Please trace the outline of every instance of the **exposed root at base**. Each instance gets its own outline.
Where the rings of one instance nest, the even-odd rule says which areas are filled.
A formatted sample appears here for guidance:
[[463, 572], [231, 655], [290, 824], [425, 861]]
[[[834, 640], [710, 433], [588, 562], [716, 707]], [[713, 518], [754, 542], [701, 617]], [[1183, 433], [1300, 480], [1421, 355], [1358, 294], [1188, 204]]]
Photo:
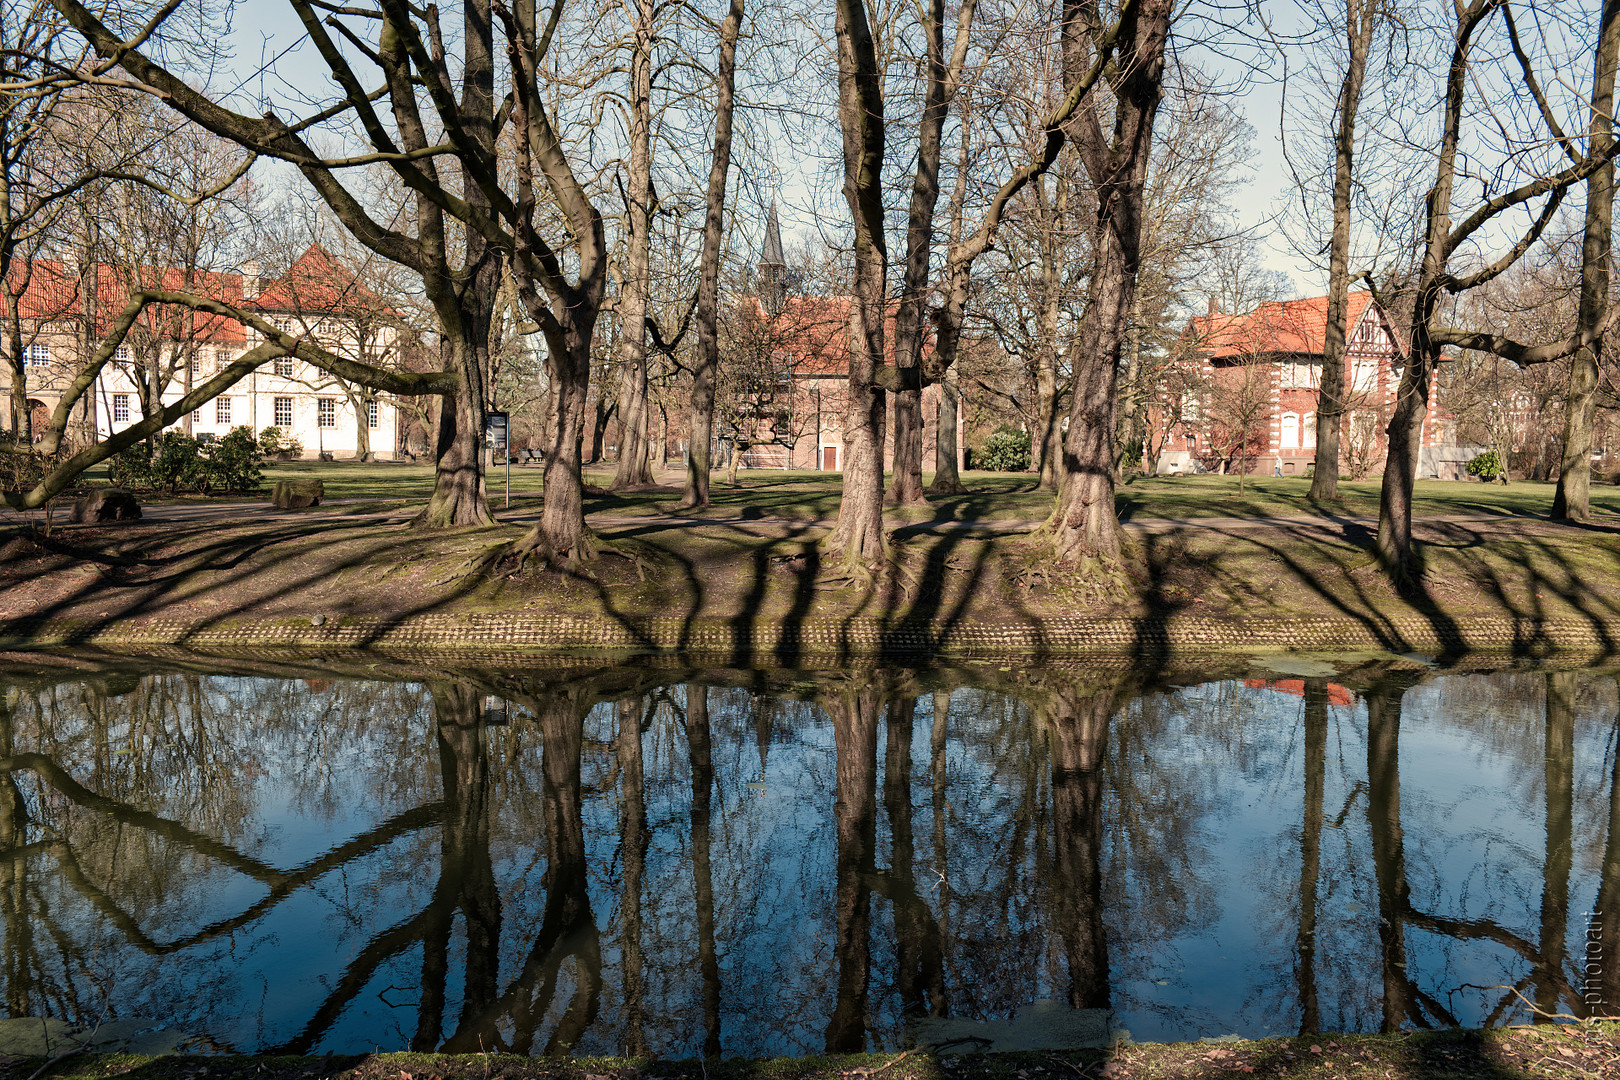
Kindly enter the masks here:
[[1012, 568], [1007, 576], [1013, 586], [1026, 590], [1044, 592], [1074, 607], [1107, 607], [1128, 604], [1138, 599], [1138, 574], [1132, 571], [1138, 561], [1127, 544], [1118, 555], [1103, 552], [1071, 549], [1066, 558], [1055, 558], [1053, 526], [1049, 522], [1032, 533], [1016, 550], [1009, 561]]
[[634, 567], [639, 580], [645, 581], [649, 563], [631, 544], [604, 540], [587, 530], [573, 547], [561, 550], [548, 548], [532, 533], [520, 540], [498, 546], [486, 566], [486, 570], [510, 578], [533, 566], [583, 580], [596, 582], [598, 578], [593, 569], [603, 557], [611, 556], [623, 559]]

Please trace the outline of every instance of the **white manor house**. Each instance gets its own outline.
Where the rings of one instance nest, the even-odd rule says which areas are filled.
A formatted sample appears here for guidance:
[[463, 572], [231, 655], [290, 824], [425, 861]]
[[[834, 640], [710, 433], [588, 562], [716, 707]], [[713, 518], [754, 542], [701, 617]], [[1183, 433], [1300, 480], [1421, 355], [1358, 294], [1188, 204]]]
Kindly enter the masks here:
[[[122, 309], [129, 292], [141, 287], [185, 291], [225, 301], [260, 314], [279, 328], [308, 335], [337, 355], [380, 365], [394, 361], [404, 342], [400, 317], [360, 284], [356, 276], [316, 243], [277, 278], [262, 279], [251, 262], [241, 272], [185, 274], [176, 268], [147, 268], [134, 272], [102, 264], [92, 268], [40, 259], [12, 272], [13, 281], [24, 286], [19, 297], [25, 384], [34, 430], [42, 430], [62, 393]], [[345, 383], [299, 360], [283, 357], [269, 363], [170, 427], [199, 437], [220, 436], [240, 425], [257, 432], [274, 425], [301, 443], [304, 457], [395, 459], [404, 453], [400, 405], [391, 397]], [[238, 321], [169, 306], [147, 308], [69, 421], [67, 436], [81, 440], [91, 430], [101, 439], [142, 420], [140, 379], [156, 377], [165, 406], [180, 400], [189, 389], [261, 342], [258, 332]], [[10, 364], [0, 366], [6, 430], [19, 429], [12, 398]]]

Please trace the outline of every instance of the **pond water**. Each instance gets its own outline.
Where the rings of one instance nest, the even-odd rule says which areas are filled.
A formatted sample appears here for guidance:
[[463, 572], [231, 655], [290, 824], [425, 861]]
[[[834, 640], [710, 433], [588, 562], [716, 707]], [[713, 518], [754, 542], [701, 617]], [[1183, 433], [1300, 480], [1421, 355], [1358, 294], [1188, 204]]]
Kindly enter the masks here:
[[899, 1047], [920, 1039], [964, 1049], [1129, 1035], [1140, 1040], [1522, 1022], [1533, 1014], [1615, 1012], [1620, 965], [1588, 957], [1588, 940], [1615, 943], [1620, 899], [1616, 676], [1604, 671], [1442, 671], [1394, 658], [1309, 677], [1231, 666], [1144, 683], [1106, 666], [738, 672], [637, 665], [416, 670], [363, 658], [317, 664], [164, 660], [103, 667], [39, 658], [0, 672], [0, 990], [8, 1016], [145, 1022], [186, 1033], [189, 1047], [235, 1051], [510, 1050], [522, 1053], [793, 1054]]

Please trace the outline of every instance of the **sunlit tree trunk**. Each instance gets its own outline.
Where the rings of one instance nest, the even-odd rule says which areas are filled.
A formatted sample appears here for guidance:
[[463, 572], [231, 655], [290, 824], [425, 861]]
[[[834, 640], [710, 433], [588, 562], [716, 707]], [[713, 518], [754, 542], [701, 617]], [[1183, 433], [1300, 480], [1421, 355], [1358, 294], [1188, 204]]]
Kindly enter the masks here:
[[[1153, 125], [1161, 98], [1165, 45], [1174, 8], [1173, 0], [1143, 0], [1121, 18], [1118, 52], [1121, 72], [1113, 83], [1113, 134], [1105, 135], [1096, 102], [1078, 111], [1072, 124], [1073, 139], [1095, 188], [1097, 207], [1091, 230], [1092, 265], [1086, 311], [1074, 353], [1069, 427], [1064, 440], [1061, 483], [1049, 527], [1055, 559], [1066, 564], [1093, 557], [1112, 560], [1120, 554], [1119, 525], [1114, 504], [1114, 429], [1117, 372], [1124, 336], [1136, 291], [1145, 185], [1152, 145]], [[1092, 32], [1103, 25], [1093, 6], [1081, 0], [1063, 0], [1064, 86], [1072, 86], [1090, 64]]]
[[1346, 0], [1346, 67], [1336, 107], [1338, 124], [1334, 140], [1335, 154], [1331, 236], [1329, 246], [1329, 282], [1322, 370], [1318, 397], [1315, 465], [1309, 496], [1314, 501], [1337, 500], [1340, 434], [1345, 407], [1349, 269], [1356, 126], [1369, 49], [1383, 0]]
[[938, 385], [938, 408], [936, 428], [935, 478], [929, 489], [929, 494], [940, 495], [958, 494], [963, 491], [958, 464], [960, 453], [958, 441], [959, 415], [959, 379], [953, 364], [945, 373]]
[[[1567, 390], [1565, 424], [1559, 477], [1550, 517], [1556, 520], [1588, 521], [1594, 415], [1602, 344], [1601, 337], [1573, 356]], [[1584, 333], [1597, 331], [1608, 312], [1615, 173], [1612, 160], [1599, 168], [1587, 181], [1587, 201], [1582, 250], [1582, 269], [1577, 331]], [[1589, 153], [1602, 153], [1612, 144], [1616, 67], [1620, 60], [1620, 0], [1607, 0], [1602, 4], [1590, 115]]]
[[837, 525], [826, 542], [830, 554], [848, 564], [874, 566], [887, 560], [888, 551], [883, 524], [883, 456], [885, 429], [885, 389], [878, 383], [885, 356], [885, 317], [887, 261], [882, 178], [885, 133], [884, 106], [876, 50], [865, 4], [856, 0], [837, 0], [835, 26], [839, 64], [839, 116], [843, 134], [844, 194], [854, 227], [853, 276], [848, 319], [849, 350], [848, 405], [844, 426], [842, 492]]
[[628, 205], [626, 209], [628, 237], [624, 263], [624, 279], [618, 295], [621, 324], [620, 353], [621, 382], [619, 411], [621, 422], [620, 453], [612, 488], [619, 491], [652, 485], [648, 451], [649, 413], [647, 339], [647, 314], [651, 283], [650, 236], [654, 210], [651, 177], [651, 100], [654, 0], [633, 0], [636, 13], [630, 64]]
[[715, 136], [706, 197], [698, 296], [695, 320], [699, 351], [694, 371], [690, 413], [686, 484], [681, 507], [709, 506], [716, 379], [719, 361], [718, 320], [718, 281], [724, 209], [731, 150], [735, 81], [735, 50], [744, 13], [744, 0], [732, 0], [720, 28], [718, 65], [716, 77]]

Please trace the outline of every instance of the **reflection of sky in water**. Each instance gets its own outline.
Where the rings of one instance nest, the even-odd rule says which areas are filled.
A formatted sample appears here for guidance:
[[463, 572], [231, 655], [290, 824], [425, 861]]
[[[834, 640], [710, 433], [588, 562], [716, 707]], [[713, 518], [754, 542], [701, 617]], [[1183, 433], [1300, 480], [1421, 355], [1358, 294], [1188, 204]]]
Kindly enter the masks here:
[[[437, 818], [356, 842], [444, 796], [432, 701], [419, 687], [204, 677], [137, 722], [125, 696], [108, 700], [109, 752], [99, 750], [83, 699], [61, 690], [14, 704], [15, 748], [44, 752], [86, 787], [230, 846], [245, 866], [271, 869], [268, 883], [130, 819], [120, 824], [18, 774], [37, 821], [20, 842], [65, 839], [81, 877], [42, 847], [26, 857], [26, 875], [6, 881], [4, 990], [14, 1012], [95, 1017], [106, 986], [114, 1016], [161, 1019], [242, 1050], [281, 1046], [305, 1036], [310, 1050], [408, 1047], [420, 1027], [425, 969], [434, 966], [423, 917], [438, 893], [477, 888], [457, 870]], [[1382, 1022], [1386, 971], [1380, 949], [1380, 899], [1369, 814], [1367, 703], [1339, 692], [1327, 711], [1315, 932], [1301, 938], [1301, 850], [1307, 711], [1298, 679], [1274, 684], [1221, 682], [1148, 695], [1123, 705], [1107, 733], [1099, 863], [1111, 1001], [1119, 1024], [1141, 1040], [1298, 1031], [1305, 988], [1300, 941], [1314, 942], [1314, 983], [1323, 1030], [1376, 1030]], [[839, 989], [834, 728], [820, 705], [716, 687], [710, 691], [712, 789], [710, 839], [722, 1044], [727, 1053], [819, 1053]], [[1029, 704], [987, 690], [955, 689], [943, 733], [936, 732], [932, 693], [920, 693], [908, 738], [911, 880], [940, 936], [943, 992], [952, 1015], [1001, 1020], [1032, 1001], [1069, 995], [1069, 944], [1053, 902], [1065, 890], [1046, 729]], [[1533, 954], [1540, 949], [1546, 858], [1545, 675], [1437, 676], [1403, 694], [1399, 738], [1400, 819], [1409, 902], [1422, 915], [1481, 924]], [[640, 707], [646, 842], [640, 901], [641, 1000], [626, 999], [624, 784], [615, 704], [596, 705], [585, 719], [581, 771], [588, 903], [600, 934], [601, 984], [578, 1051], [623, 1053], [635, 1016], [652, 1051], [673, 1057], [702, 1053], [704, 987], [698, 959], [690, 758], [679, 685]], [[524, 719], [489, 731], [488, 851], [499, 930], [490, 958], [496, 995], [520, 975], [547, 917], [541, 732]], [[1566, 949], [1576, 956], [1597, 891], [1613, 763], [1614, 681], [1583, 675], [1576, 704]], [[1532, 961], [1505, 943], [1405, 925], [1405, 969], [1413, 986], [1467, 1025], [1484, 1021], [1510, 985], [1531, 975]], [[917, 951], [898, 917], [886, 717], [878, 717], [867, 1027], [873, 1046], [904, 1039], [899, 968]], [[464, 910], [448, 924], [440, 1041], [461, 1026], [472, 937]], [[565, 958], [533, 1045], [543, 1047], [588, 973]], [[303, 880], [284, 879], [344, 844], [356, 849]], [[505, 1045], [516, 1034], [509, 1016], [483, 1037]], [[17, 960], [32, 949], [39, 971], [24, 985]]]

